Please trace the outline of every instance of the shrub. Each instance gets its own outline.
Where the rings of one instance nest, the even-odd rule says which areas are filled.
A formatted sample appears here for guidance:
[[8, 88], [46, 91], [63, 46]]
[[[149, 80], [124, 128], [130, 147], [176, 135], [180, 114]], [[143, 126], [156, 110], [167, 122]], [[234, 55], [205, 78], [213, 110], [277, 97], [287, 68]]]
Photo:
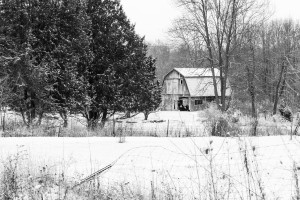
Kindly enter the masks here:
[[241, 129], [240, 124], [237, 123], [240, 121], [241, 114], [242, 115], [240, 111], [238, 110], [231, 109], [225, 112], [223, 112], [217, 108], [217, 104], [212, 103], [210, 104], [209, 104], [207, 109], [204, 110], [205, 114], [207, 118], [208, 129], [210, 134], [213, 136], [220, 136], [224, 137], [231, 136], [237, 136], [241, 135], [243, 131]]
[[223, 113], [218, 109], [216, 104], [212, 103], [210, 104], [209, 104], [208, 108], [204, 110], [207, 118], [207, 121], [209, 125], [209, 129], [212, 136], [227, 136], [229, 129], [228, 117], [226, 113]]

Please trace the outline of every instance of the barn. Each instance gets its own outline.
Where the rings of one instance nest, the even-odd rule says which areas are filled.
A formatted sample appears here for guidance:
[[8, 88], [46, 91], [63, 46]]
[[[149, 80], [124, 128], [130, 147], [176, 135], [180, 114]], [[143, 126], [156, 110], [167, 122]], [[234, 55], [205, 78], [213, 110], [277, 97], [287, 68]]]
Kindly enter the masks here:
[[[165, 76], [163, 81], [162, 100], [162, 110], [170, 111], [175, 110], [188, 110], [192, 111], [201, 110], [206, 102], [210, 102], [215, 100], [214, 88], [211, 69], [207, 68], [174, 68]], [[215, 69], [215, 75], [217, 79], [218, 94], [220, 95], [220, 73], [218, 69]], [[230, 86], [231, 85], [227, 84], [226, 96], [230, 97], [231, 91]]]

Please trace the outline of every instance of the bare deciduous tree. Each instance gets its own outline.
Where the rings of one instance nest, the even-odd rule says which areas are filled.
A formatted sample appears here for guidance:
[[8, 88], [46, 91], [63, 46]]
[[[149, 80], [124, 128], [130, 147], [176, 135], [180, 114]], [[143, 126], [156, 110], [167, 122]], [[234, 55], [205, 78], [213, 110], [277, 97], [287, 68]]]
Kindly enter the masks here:
[[[223, 111], [227, 109], [226, 102], [226, 91], [228, 87], [228, 80], [230, 64], [237, 52], [238, 47], [240, 47], [243, 38], [249, 29], [248, 28], [249, 24], [256, 23], [265, 19], [264, 11], [267, 5], [267, 1], [245, 0], [177, 0], [179, 5], [185, 9], [186, 13], [181, 19], [177, 21], [172, 31], [173, 34], [186, 43], [192, 41], [197, 41], [196, 43], [202, 45], [206, 50], [205, 58], [209, 61], [209, 66], [212, 72], [215, 97], [216, 102]], [[216, 68], [220, 70], [221, 93], [220, 95], [217, 86], [217, 74], [214, 73]]]

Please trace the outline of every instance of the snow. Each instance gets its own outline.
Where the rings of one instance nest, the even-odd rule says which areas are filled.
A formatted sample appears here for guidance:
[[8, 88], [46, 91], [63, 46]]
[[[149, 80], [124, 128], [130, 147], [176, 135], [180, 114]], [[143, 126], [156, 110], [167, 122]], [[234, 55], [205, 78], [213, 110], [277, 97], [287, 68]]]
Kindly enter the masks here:
[[[289, 200], [293, 192], [293, 172], [292, 167], [294, 162], [300, 164], [300, 137], [294, 137], [291, 141], [289, 136], [271, 136], [266, 137], [221, 138], [217, 137], [193, 137], [187, 138], [125, 137], [125, 143], [119, 143], [119, 138], [108, 137], [64, 138], [45, 137], [19, 138], [0, 138], [0, 151], [2, 159], [11, 154], [15, 154], [21, 150], [27, 154], [31, 163], [47, 164], [65, 170], [66, 176], [73, 177], [78, 173], [83, 177], [88, 175], [115, 161], [114, 166], [101, 176], [104, 183], [112, 184], [117, 182], [134, 184], [142, 189], [149, 189], [150, 183], [154, 181], [159, 189], [169, 183], [183, 194], [190, 194], [197, 191], [199, 184], [203, 190], [209, 188], [210, 174], [215, 176], [214, 182], [220, 194], [225, 194], [229, 176], [233, 188], [232, 195], [235, 199], [239, 195], [246, 196], [248, 187], [257, 193], [259, 180], [261, 180], [264, 190], [268, 199], [279, 198]], [[244, 155], [246, 151], [250, 172], [250, 184], [248, 183]]]
[[[233, 199], [246, 199], [250, 195], [260, 199], [265, 195], [267, 199], [290, 199], [295, 193], [295, 181], [293, 169], [294, 164], [299, 168], [296, 172], [299, 177], [300, 161], [300, 136], [293, 136], [292, 140], [286, 135], [255, 137], [207, 137], [207, 118], [205, 111], [192, 112], [161, 111], [149, 114], [149, 120], [144, 120], [144, 115], [140, 114], [128, 119], [117, 119], [116, 130], [123, 130], [124, 143], [120, 143], [120, 137], [22, 137], [0, 137], [0, 159], [4, 161], [8, 155], [16, 155], [19, 151], [28, 156], [28, 168], [38, 168], [47, 165], [64, 174], [71, 179], [79, 180], [112, 163], [113, 167], [99, 176], [103, 187], [121, 184], [143, 191], [148, 191], [154, 188], [163, 192], [171, 190], [186, 199], [190, 199], [188, 195], [209, 199], [214, 187], [217, 192], [217, 196], [221, 199], [225, 195]], [[278, 116], [259, 117], [259, 129], [274, 127], [271, 131], [282, 128], [288, 130], [292, 124], [284, 121]], [[85, 120], [81, 117], [75, 116], [70, 118], [69, 130], [75, 129], [84, 131]], [[247, 128], [251, 122], [251, 118], [239, 117], [238, 125]], [[105, 127], [110, 135], [112, 119], [116, 119], [119, 115], [114, 115]], [[206, 136], [206, 137], [185, 137], [190, 130], [192, 136]], [[183, 137], [165, 137], [168, 130], [169, 134]], [[7, 116], [17, 122], [16, 117], [11, 114]], [[131, 137], [130, 134], [145, 136], [143, 137]], [[161, 137], [146, 137], [150, 135]]]
[[[148, 120], [144, 120], [144, 114], [141, 113], [131, 118], [123, 120], [117, 120], [116, 129], [120, 128], [127, 130], [127, 135], [134, 136], [140, 135], [141, 136], [154, 136], [163, 137], [170, 136], [183, 137], [188, 135], [191, 136], [207, 136], [208, 134], [205, 130], [206, 123], [203, 123], [206, 119], [203, 111], [191, 112], [169, 111], [161, 111], [157, 112], [154, 112], [149, 115]], [[112, 122], [107, 122], [107, 128], [112, 130]], [[115, 116], [115, 118], [119, 116]]]
[[[212, 72], [210, 68], [175, 68], [173, 69], [177, 71], [185, 77], [197, 77], [201, 76], [206, 77], [212, 77]], [[216, 76], [219, 76], [220, 73], [218, 69], [214, 69]]]
[[[144, 120], [144, 114], [140, 113], [128, 119], [117, 119], [125, 114], [119, 113], [110, 117], [103, 130], [98, 131], [97, 136], [111, 136], [113, 131], [113, 120], [116, 120], [115, 127], [115, 132], [118, 133], [121, 129], [126, 136], [156, 136], [160, 137], [173, 136], [179, 137], [192, 136], [209, 136], [210, 125], [206, 115], [207, 115], [205, 111], [184, 112], [180, 111], [160, 111], [156, 112], [150, 113], [148, 120]], [[269, 116], [266, 118], [261, 114], [258, 121], [258, 127], [259, 135], [275, 135], [290, 134], [291, 123], [282, 119], [281, 115]], [[79, 115], [73, 115], [69, 117], [69, 131], [63, 136], [91, 136], [86, 130], [86, 119]], [[252, 118], [245, 116], [239, 116], [239, 121], [235, 124], [247, 133], [248, 133], [252, 122]], [[56, 116], [58, 120], [44, 119], [43, 123], [47, 126], [54, 127], [58, 130], [63, 123], [59, 116]], [[12, 112], [7, 112], [6, 119], [12, 124], [22, 124], [22, 120], [20, 116]], [[25, 131], [21, 128], [16, 132], [20, 135]], [[297, 122], [293, 122], [293, 130], [294, 130]]]

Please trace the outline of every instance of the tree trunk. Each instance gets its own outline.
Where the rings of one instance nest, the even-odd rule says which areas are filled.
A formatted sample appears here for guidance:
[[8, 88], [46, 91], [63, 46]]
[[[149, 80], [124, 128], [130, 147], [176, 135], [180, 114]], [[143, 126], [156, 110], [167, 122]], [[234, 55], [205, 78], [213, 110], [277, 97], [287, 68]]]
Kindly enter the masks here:
[[251, 122], [252, 129], [252, 136], [256, 136], [257, 134], [257, 126], [258, 124], [256, 106], [256, 94], [255, 83], [256, 65], [255, 48], [255, 44], [252, 42], [256, 39], [251, 35], [249, 35], [250, 55], [251, 60], [249, 64], [246, 64], [246, 68], [248, 81], [248, 90], [251, 100], [251, 109], [252, 123]]
[[3, 112], [2, 123], [2, 129], [4, 133], [5, 131], [5, 121], [6, 111]]
[[251, 108], [252, 124], [252, 136], [257, 136], [257, 128], [258, 124], [256, 108], [255, 90], [254, 84], [253, 78], [250, 84], [252, 84], [249, 87], [249, 91], [251, 98]]
[[67, 111], [65, 110], [61, 111], [59, 113], [61, 117], [63, 120], [63, 126], [65, 129], [68, 125], [68, 120]]
[[125, 118], [130, 118], [130, 111], [126, 111], [125, 116]]
[[285, 74], [283, 74], [282, 87], [281, 85], [279, 93], [279, 97], [280, 99], [283, 95], [286, 87], [286, 82], [287, 78], [286, 80], [287, 72], [287, 67], [286, 67], [283, 73]]
[[251, 114], [252, 118], [257, 118], [256, 105], [255, 93], [254, 78], [254, 71], [250, 72], [249, 66], [248, 68], [247, 66], [248, 80], [248, 91], [251, 98]]
[[39, 112], [38, 116], [38, 120], [37, 125], [41, 125], [42, 121], [43, 115], [44, 114], [42, 110], [41, 112]]
[[257, 118], [256, 108], [255, 95], [253, 92], [251, 95], [251, 104], [252, 110], [251, 108], [252, 112], [252, 116], [253, 118]]
[[29, 128], [30, 124], [28, 123], [26, 118], [26, 114], [21, 107], [20, 110], [22, 117], [23, 122], [26, 127]]
[[[226, 46], [224, 54], [225, 54], [225, 58], [224, 69], [222, 72], [223, 73], [221, 77], [221, 97], [222, 111], [225, 111], [226, 109], [226, 91], [228, 75], [229, 68], [230, 62], [230, 55], [232, 40], [233, 34], [234, 36], [234, 30], [233, 32], [234, 27], [236, 24], [236, 0], [233, 0], [232, 3], [232, 7], [231, 14], [230, 25], [227, 34]], [[225, 27], [224, 28], [225, 30]]]
[[87, 126], [89, 130], [95, 130], [96, 126], [97, 127], [100, 115], [99, 111], [94, 111], [90, 110], [90, 112], [89, 110], [86, 116], [87, 122]]
[[257, 130], [258, 122], [257, 118], [253, 118], [252, 126], [253, 132], [252, 131], [252, 136], [257, 136]]
[[213, 59], [213, 55], [211, 41], [208, 25], [208, 21], [207, 12], [208, 9], [206, 4], [202, 4], [202, 15], [204, 24], [205, 34], [205, 40], [207, 49], [209, 54], [209, 58], [210, 66], [212, 74], [213, 80], [214, 91], [216, 104], [217, 104], [218, 108], [220, 108], [219, 103], [219, 97], [217, 87], [216, 77], [214, 69], [215, 69]]
[[103, 110], [101, 121], [101, 128], [103, 128], [104, 127], [107, 120], [108, 112], [106, 108], [104, 109]]
[[148, 117], [150, 113], [149, 111], [145, 111], [144, 114], [144, 120], [148, 120]]
[[114, 116], [113, 117], [113, 125], [112, 136], [115, 137], [116, 135], [115, 130], [116, 122]]
[[23, 110], [23, 115], [22, 113], [23, 120], [27, 127], [30, 127], [32, 125], [34, 118], [35, 120], [36, 114], [36, 107], [35, 102], [36, 96], [34, 92], [31, 92], [26, 89], [24, 89], [24, 99], [23, 99], [25, 103], [24, 107], [25, 109], [24, 111], [23, 108], [19, 108], [22, 110]]
[[283, 76], [283, 74], [285, 70], [285, 65], [286, 64], [282, 63], [282, 67], [280, 72], [279, 79], [276, 85], [275, 95], [274, 102], [273, 110], [273, 114], [274, 116], [277, 112], [277, 108], [279, 99], [279, 91]]

